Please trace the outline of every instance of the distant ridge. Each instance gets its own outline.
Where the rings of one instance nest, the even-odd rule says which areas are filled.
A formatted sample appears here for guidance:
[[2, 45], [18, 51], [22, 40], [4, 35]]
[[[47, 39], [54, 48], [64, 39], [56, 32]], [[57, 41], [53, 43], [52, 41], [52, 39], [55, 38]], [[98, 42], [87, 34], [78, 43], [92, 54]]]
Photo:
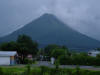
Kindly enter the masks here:
[[62, 22], [56, 18], [57, 17], [51, 14], [45, 14], [41, 16], [37, 19], [24, 26], [24, 27], [19, 29], [11, 34], [1, 38], [0, 39], [1, 44], [3, 42], [11, 41], [12, 40], [17, 40], [15, 39], [19, 36], [17, 35], [23, 34], [30, 35], [28, 36], [32, 37], [33, 40], [35, 40], [39, 43], [41, 47], [43, 47], [49, 44], [53, 44], [64, 45], [70, 48], [95, 48], [100, 47], [100, 42], [97, 40], [91, 38], [76, 31], [71, 28], [67, 25], [66, 25]]

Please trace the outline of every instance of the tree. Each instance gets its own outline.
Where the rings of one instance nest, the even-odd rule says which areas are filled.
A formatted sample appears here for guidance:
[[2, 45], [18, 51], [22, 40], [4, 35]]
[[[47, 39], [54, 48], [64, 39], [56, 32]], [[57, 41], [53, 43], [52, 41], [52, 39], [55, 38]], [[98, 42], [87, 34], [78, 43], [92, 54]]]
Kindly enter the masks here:
[[4, 43], [0, 45], [0, 49], [4, 51], [17, 51], [18, 49], [18, 44], [16, 42], [12, 41], [10, 42]]
[[20, 50], [18, 50], [23, 52], [23, 50], [25, 55], [30, 54], [34, 55], [35, 56], [37, 54], [38, 50], [38, 43], [32, 40], [29, 36], [25, 35], [19, 35], [18, 40], [17, 38], [17, 42], [19, 45]]
[[[85, 53], [79, 53], [77, 54], [73, 54], [72, 57], [73, 64], [78, 65], [87, 65], [88, 63], [88, 55]], [[77, 60], [77, 61], [76, 62], [76, 60]]]
[[67, 55], [67, 50], [65, 49], [54, 49], [53, 51], [52, 49], [51, 56], [52, 57], [54, 57], [58, 59], [59, 57], [63, 55]]
[[100, 51], [100, 48], [95, 49], [99, 51]]
[[14, 42], [14, 41], [9, 42], [1, 44], [0, 47], [1, 50], [6, 51], [17, 51], [17, 52], [20, 57], [20, 61], [21, 60], [23, 64], [25, 62], [23, 62], [25, 58], [26, 58], [28, 54], [32, 54], [34, 56], [37, 54], [38, 50], [38, 43], [32, 40], [29, 36], [25, 35], [19, 35], [17, 41]]
[[72, 61], [70, 56], [66, 55], [63, 55], [59, 57], [59, 61], [61, 65], [72, 65]]
[[52, 50], [61, 48], [61, 46], [54, 44], [49, 44], [51, 45], [47, 45], [44, 49], [44, 53], [49, 56], [50, 56], [50, 55], [52, 51]]
[[99, 58], [100, 58], [100, 54], [97, 54], [96, 57]]
[[32, 54], [34, 56], [37, 54], [38, 50], [38, 46], [37, 42], [33, 41], [29, 36], [25, 35], [19, 35], [19, 36], [16, 42], [18, 43], [19, 47], [19, 48], [18, 52], [21, 57], [22, 61], [23, 64], [25, 62], [23, 62], [26, 57], [28, 54]]

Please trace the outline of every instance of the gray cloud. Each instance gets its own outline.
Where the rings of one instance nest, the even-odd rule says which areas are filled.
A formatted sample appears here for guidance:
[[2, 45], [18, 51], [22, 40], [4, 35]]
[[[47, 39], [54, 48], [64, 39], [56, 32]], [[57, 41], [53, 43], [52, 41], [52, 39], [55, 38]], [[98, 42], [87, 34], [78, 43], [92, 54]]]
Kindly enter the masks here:
[[46, 12], [47, 11], [48, 11], [46, 7], [47, 7], [47, 6], [50, 2], [49, 0], [49, 2], [46, 0], [0, 0], [0, 34], [1, 36], [9, 33], [15, 30], [16, 29], [20, 28], [21, 27], [32, 20], [33, 20], [38, 17], [42, 14]]
[[1, 36], [9, 33], [21, 27], [32, 20], [36, 19], [36, 18], [45, 13], [51, 13], [55, 15], [61, 20], [67, 24], [71, 27], [72, 27], [82, 33], [92, 37], [100, 40], [100, 34], [99, 36], [100, 30], [99, 31], [100, 25], [100, 10], [99, 6], [100, 8], [99, 2], [100, 4], [100, 0], [0, 0], [0, 34]]
[[56, 8], [61, 11], [57, 12], [59, 11], [56, 12], [55, 10], [57, 16], [63, 21], [68, 24], [75, 29], [81, 32], [82, 33], [87, 34], [87, 35], [95, 38], [100, 40], [100, 34], [99, 36], [100, 29], [99, 31], [100, 25], [99, 26], [100, 22], [100, 10], [99, 6], [100, 0], [59, 0], [58, 2], [58, 6], [57, 4]]

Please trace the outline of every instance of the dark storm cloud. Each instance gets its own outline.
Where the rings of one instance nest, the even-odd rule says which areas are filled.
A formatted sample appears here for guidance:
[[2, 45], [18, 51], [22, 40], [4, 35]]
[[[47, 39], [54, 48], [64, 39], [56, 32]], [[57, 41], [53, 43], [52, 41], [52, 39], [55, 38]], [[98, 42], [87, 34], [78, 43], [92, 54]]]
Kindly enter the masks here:
[[0, 0], [0, 35], [8, 34], [8, 32], [11, 32], [21, 27], [32, 20], [36, 19], [36, 18], [45, 13], [51, 13], [55, 15], [61, 20], [70, 26], [79, 31], [82, 33], [87, 34], [89, 36], [91, 36], [95, 38], [100, 40], [100, 34], [99, 36], [100, 30], [99, 31], [100, 25], [100, 10], [99, 6], [100, 8], [99, 2], [100, 4], [100, 0]]

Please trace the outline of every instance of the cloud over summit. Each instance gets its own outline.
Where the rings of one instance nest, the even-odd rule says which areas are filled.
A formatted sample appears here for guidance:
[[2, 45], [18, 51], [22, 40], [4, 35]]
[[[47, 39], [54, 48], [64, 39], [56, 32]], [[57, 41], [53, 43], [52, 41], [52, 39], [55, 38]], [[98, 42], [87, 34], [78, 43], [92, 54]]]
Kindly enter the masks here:
[[0, 0], [0, 35], [9, 34], [6, 32], [11, 32], [21, 27], [32, 20], [36, 19], [36, 18], [45, 13], [51, 13], [55, 15], [61, 20], [65, 23], [77, 30], [80, 31], [80, 32], [88, 35], [100, 40], [100, 34], [99, 36], [100, 30], [99, 31], [100, 25], [100, 4], [99, 6], [100, 0]]

